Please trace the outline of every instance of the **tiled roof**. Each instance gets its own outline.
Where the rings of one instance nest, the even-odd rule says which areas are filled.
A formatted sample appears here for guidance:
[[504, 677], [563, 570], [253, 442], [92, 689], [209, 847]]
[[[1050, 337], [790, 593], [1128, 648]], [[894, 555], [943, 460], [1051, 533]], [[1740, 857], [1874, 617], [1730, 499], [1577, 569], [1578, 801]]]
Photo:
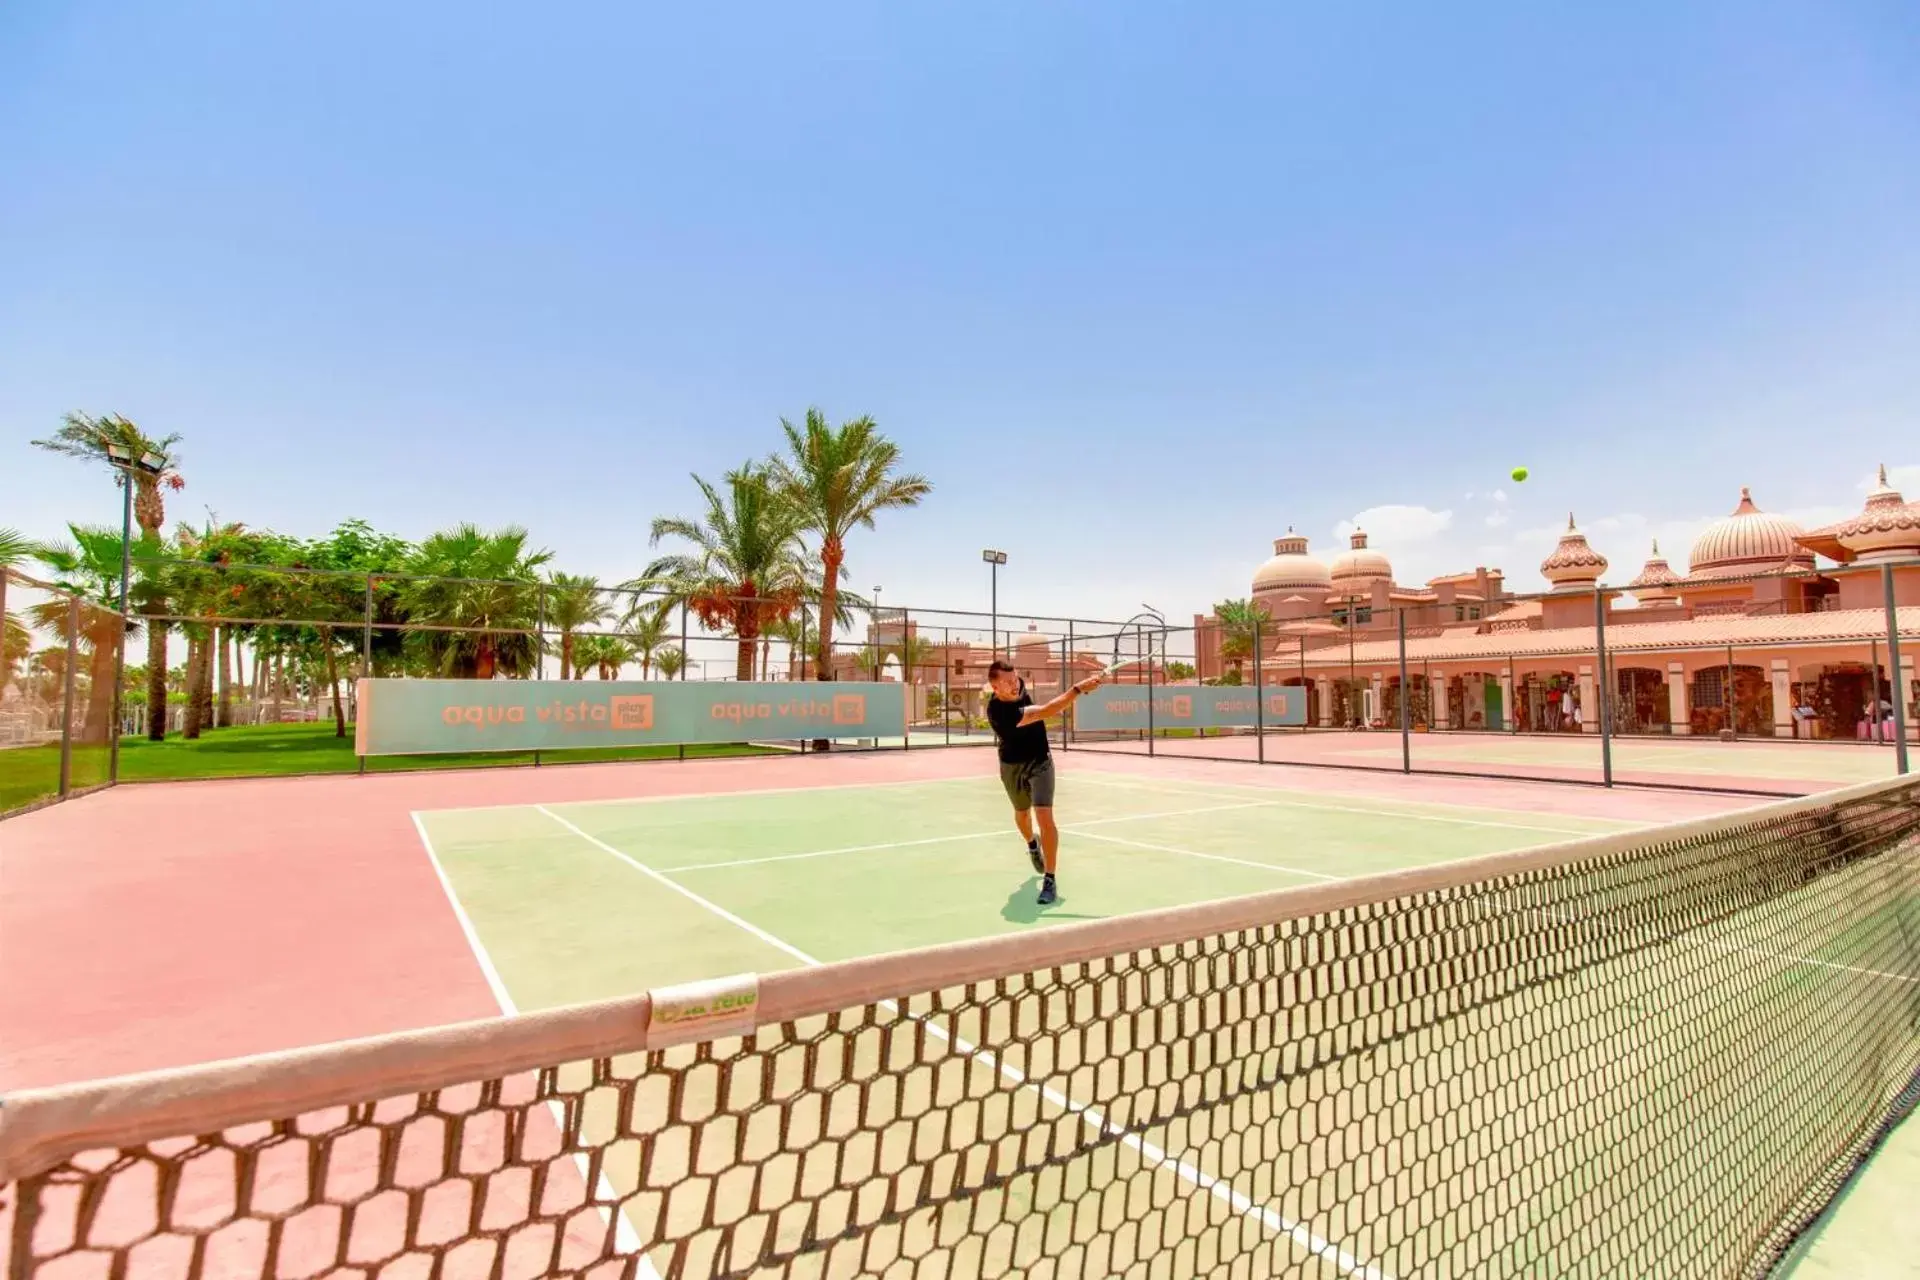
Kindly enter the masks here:
[[[1725, 647], [1803, 646], [1826, 643], [1886, 643], [1886, 615], [1879, 608], [1792, 614], [1722, 615], [1684, 620], [1641, 623], [1617, 622], [1607, 627], [1607, 645], [1610, 652], [1657, 651]], [[1406, 651], [1410, 662], [1591, 654], [1595, 648], [1594, 627], [1577, 627], [1409, 638]], [[1369, 665], [1388, 664], [1399, 660], [1396, 640], [1369, 640], [1354, 646], [1353, 662]], [[1920, 605], [1898, 609], [1899, 631], [1903, 639], [1920, 646]], [[1346, 646], [1307, 652], [1308, 665], [1345, 667], [1349, 660]]]

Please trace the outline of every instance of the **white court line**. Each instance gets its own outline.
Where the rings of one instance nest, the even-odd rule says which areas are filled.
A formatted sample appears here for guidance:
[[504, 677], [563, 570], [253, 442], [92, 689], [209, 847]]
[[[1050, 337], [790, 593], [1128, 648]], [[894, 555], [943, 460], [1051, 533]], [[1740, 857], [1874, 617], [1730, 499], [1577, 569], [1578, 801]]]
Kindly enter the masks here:
[[[1016, 1084], [1027, 1088], [1104, 1136], [1113, 1136], [1149, 1163], [1166, 1169], [1277, 1233], [1284, 1234], [1316, 1256], [1330, 1259], [1341, 1272], [1368, 1280], [1390, 1280], [1385, 1274], [1307, 1228], [1255, 1203], [1225, 1181], [1180, 1160], [1051, 1087], [1035, 1083], [1020, 1070], [924, 1018], [915, 1018], [934, 1036], [951, 1044], [956, 1050], [991, 1067]], [[821, 962], [649, 867], [540, 805], [534, 808], [600, 850], [808, 966], [817, 967]], [[881, 1001], [881, 1005], [897, 1015], [902, 1013], [893, 1001]]]
[[[884, 781], [825, 783], [812, 785], [678, 793], [669, 793], [554, 802], [560, 807], [569, 808], [656, 804], [678, 801], [708, 801], [737, 798], [833, 791], [944, 785], [963, 781], [980, 782], [984, 775], [964, 774], [945, 778], [903, 779]], [[488, 805], [462, 806], [427, 811], [435, 813], [467, 813], [529, 808], [524, 802]]]
[[[410, 814], [433, 869], [473, 955], [503, 1015], [516, 1016], [519, 1011], [446, 873], [423, 823], [421, 813]], [[619, 1205], [620, 1200], [603, 1168], [597, 1181], [601, 1217], [614, 1219], [616, 1249], [623, 1255], [638, 1255], [637, 1277], [641, 1280], [660, 1280], [659, 1274], [642, 1251], [639, 1237]], [[566, 1120], [563, 1105], [557, 1100], [548, 1103], [564, 1142]], [[574, 1157], [584, 1182], [592, 1176], [590, 1163], [585, 1153], [576, 1152]]]
[[[1645, 829], [1651, 824], [1621, 822], [1611, 819], [1597, 818], [1592, 821], [1616, 824], [1607, 830], [1577, 829], [1483, 819], [1474, 819], [1438, 814], [1287, 799], [1270, 799], [1260, 803], [1265, 805], [1397, 819], [1585, 837]], [[1157, 786], [1147, 783], [1120, 782], [1097, 776], [1079, 775], [1097, 784], [1119, 786], [1174, 795], [1227, 798], [1223, 793]], [[1242, 794], [1262, 789], [1248, 785], [1237, 788]], [[1412, 804], [1425, 802], [1389, 801], [1384, 803]], [[1456, 809], [1470, 806], [1448, 806]]]
[[1257, 868], [1262, 870], [1286, 873], [1327, 881], [1339, 881], [1348, 877], [1315, 872], [1283, 865], [1259, 862], [1222, 855], [1201, 852], [1178, 847], [1139, 841], [1092, 832], [1079, 832], [1088, 839], [1148, 850]]
[[[885, 851], [991, 838], [1007, 837], [1013, 834], [1009, 828], [997, 827], [992, 829], [899, 841], [847, 846], [804, 852], [674, 866], [659, 869], [663, 875], [811, 859], [848, 854]], [[1234, 803], [1095, 819], [1073, 824], [1060, 824], [1061, 831], [1078, 832], [1089, 826], [1265, 807], [1268, 801], [1245, 803]]]

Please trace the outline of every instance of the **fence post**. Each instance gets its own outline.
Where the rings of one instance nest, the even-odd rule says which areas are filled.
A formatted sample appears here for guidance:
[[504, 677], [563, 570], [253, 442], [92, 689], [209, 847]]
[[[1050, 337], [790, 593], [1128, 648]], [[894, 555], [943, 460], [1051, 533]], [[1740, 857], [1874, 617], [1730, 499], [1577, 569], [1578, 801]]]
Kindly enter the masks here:
[[[1909, 773], [1909, 757], [1907, 739], [1905, 706], [1909, 689], [1902, 667], [1897, 607], [1892, 566], [1884, 563], [1882, 570], [1884, 600], [1888, 630], [1890, 681], [1892, 688], [1893, 727], [1895, 736], [1897, 772], [1902, 775]], [[1877, 718], [1877, 704], [1874, 709]]]
[[68, 595], [66, 660], [64, 674], [64, 707], [58, 781], [58, 795], [64, 798], [70, 791], [73, 725], [78, 657], [79, 603], [77, 596]]
[[[1261, 611], [1255, 608], [1253, 619], [1253, 652], [1256, 699], [1256, 763], [1265, 763], [1264, 742], [1264, 694], [1263, 651], [1260, 625]], [[1196, 628], [1196, 668], [1200, 644], [1199, 633]]]
[[363, 631], [363, 656], [362, 677], [370, 680], [373, 676], [372, 657], [374, 606], [374, 592], [375, 574], [369, 573], [366, 580], [364, 604]]
[[951, 625], [943, 626], [942, 667], [942, 693], [943, 745], [951, 746], [951, 704], [952, 694], [950, 677], [952, 667], [951, 648]]
[[1737, 702], [1735, 694], [1735, 682], [1734, 649], [1731, 643], [1727, 646], [1726, 678], [1723, 689], [1723, 705], [1725, 709], [1725, 727], [1734, 741], [1738, 741], [1737, 716]]
[[1147, 730], [1147, 753], [1151, 758], [1155, 753], [1155, 737], [1156, 733], [1153, 694], [1154, 690], [1153, 667], [1153, 654], [1144, 641], [1144, 624], [1136, 623], [1136, 634], [1141, 637], [1140, 651], [1146, 668], [1147, 708], [1148, 725]]
[[[687, 680], [691, 662], [689, 651], [687, 613], [687, 603], [683, 600], [680, 610], [680, 628], [681, 674], [680, 678], [683, 682]], [[686, 756], [686, 748], [684, 743], [677, 745], [677, 759], [683, 763]]]
[[544, 663], [545, 651], [544, 636], [545, 614], [545, 583], [536, 586], [536, 680], [544, 680]]
[[[810, 611], [803, 599], [800, 609], [800, 618], [799, 641], [797, 654], [800, 665], [800, 670], [797, 677], [790, 672], [789, 679], [805, 680], [809, 658], [808, 638]], [[808, 752], [810, 744], [808, 739], [800, 738], [800, 753], [804, 754]]]
[[125, 663], [128, 634], [128, 621], [126, 599], [123, 589], [116, 626], [117, 640], [117, 652], [115, 660], [111, 716], [109, 726], [109, 753], [107, 777], [108, 782], [117, 782], [119, 745], [123, 729]]
[[903, 699], [905, 706], [903, 729], [903, 751], [911, 750], [911, 735], [913, 726], [917, 686], [911, 661], [916, 647], [912, 634], [910, 609], [901, 609], [901, 621], [900, 654], [902, 665]]
[[[1070, 637], [1063, 635], [1061, 639], [1060, 667], [1061, 693], [1065, 694], [1072, 684]], [[1063, 710], [1060, 717], [1060, 744], [1062, 750], [1067, 750], [1073, 705], [1069, 703]]]
[[1604, 591], [1596, 585], [1595, 608], [1596, 640], [1596, 655], [1600, 684], [1597, 700], [1599, 705], [1599, 726], [1604, 786], [1613, 786], [1613, 770], [1611, 752], [1612, 721], [1610, 696], [1612, 685], [1608, 668], [1608, 654], [1605, 635], [1606, 621], [1606, 597]]
[[1406, 641], [1406, 609], [1402, 607], [1396, 611], [1398, 644], [1400, 729], [1402, 741], [1403, 773], [1411, 773], [1411, 692], [1408, 681]]

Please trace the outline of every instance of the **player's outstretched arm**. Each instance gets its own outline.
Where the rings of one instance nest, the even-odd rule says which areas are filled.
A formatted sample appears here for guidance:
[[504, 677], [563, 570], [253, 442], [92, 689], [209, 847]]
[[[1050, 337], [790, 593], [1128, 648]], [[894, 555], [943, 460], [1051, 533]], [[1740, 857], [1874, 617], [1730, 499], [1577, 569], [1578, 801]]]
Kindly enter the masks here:
[[1024, 726], [1049, 719], [1060, 714], [1081, 694], [1090, 692], [1102, 682], [1101, 675], [1095, 674], [1071, 686], [1059, 695], [1045, 703], [1030, 707], [1025, 710], [1019, 723]]

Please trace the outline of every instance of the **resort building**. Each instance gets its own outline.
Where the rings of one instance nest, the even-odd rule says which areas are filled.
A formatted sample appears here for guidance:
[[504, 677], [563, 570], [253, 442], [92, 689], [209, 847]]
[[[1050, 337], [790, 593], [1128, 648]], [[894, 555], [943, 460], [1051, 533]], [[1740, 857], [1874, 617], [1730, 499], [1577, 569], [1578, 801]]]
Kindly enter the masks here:
[[[1610, 560], [1590, 544], [1573, 519], [1540, 566], [1551, 590], [1526, 597], [1507, 590], [1501, 570], [1481, 567], [1411, 587], [1397, 584], [1388, 558], [1356, 530], [1349, 548], [1326, 565], [1308, 553], [1307, 540], [1289, 531], [1253, 575], [1251, 603], [1258, 615], [1258, 671], [1248, 626], [1196, 615], [1194, 647], [1200, 680], [1303, 686], [1310, 726], [1398, 727], [1403, 691], [1416, 728], [1527, 732], [1598, 732], [1599, 694], [1608, 693], [1617, 732], [1859, 739], [1890, 736], [1892, 697], [1904, 700], [1909, 736], [1920, 736], [1915, 665], [1920, 655], [1920, 507], [1888, 486], [1884, 468], [1860, 515], [1811, 532], [1758, 506], [1745, 488], [1731, 513], [1700, 534], [1679, 573], [1655, 547], [1624, 587], [1604, 584]], [[1901, 651], [1898, 674], [1889, 666], [1885, 567], [1891, 565]]]

